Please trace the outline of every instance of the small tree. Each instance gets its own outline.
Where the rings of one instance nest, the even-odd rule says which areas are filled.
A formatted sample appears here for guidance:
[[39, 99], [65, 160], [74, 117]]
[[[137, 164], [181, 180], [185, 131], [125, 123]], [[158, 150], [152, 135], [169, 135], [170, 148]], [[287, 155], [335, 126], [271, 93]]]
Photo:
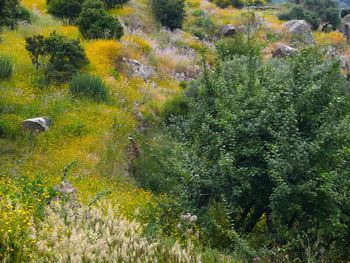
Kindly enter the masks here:
[[89, 0], [83, 4], [82, 11], [76, 22], [80, 31], [84, 37], [89, 39], [102, 38], [106, 38], [108, 39], [115, 38], [119, 40], [123, 35], [123, 28], [119, 22], [118, 19], [113, 17], [106, 12], [104, 8], [103, 2], [96, 0]]
[[45, 55], [44, 48], [44, 37], [41, 35], [34, 35], [36, 36], [26, 38], [26, 45], [25, 47], [28, 52], [30, 52], [31, 59], [33, 64], [36, 66], [36, 70], [38, 71], [40, 65], [39, 58], [41, 55], [42, 57]]
[[45, 65], [40, 63], [40, 56], [49, 58], [48, 64], [44, 68], [47, 79], [53, 79], [59, 81], [64, 81], [68, 80], [81, 68], [88, 63], [88, 60], [84, 50], [81, 46], [79, 41], [74, 39], [70, 39], [54, 32], [50, 34], [50, 36], [45, 38], [41, 35], [37, 35], [26, 39], [26, 49], [30, 54], [32, 61], [38, 71], [40, 65]]
[[178, 28], [182, 28], [183, 23], [185, 15], [184, 0], [150, 0], [150, 2], [153, 14], [156, 20], [162, 24], [160, 25], [167, 27], [172, 30]]
[[84, 50], [79, 41], [74, 39], [70, 39], [62, 35], [59, 35], [54, 32], [50, 34], [50, 36], [44, 39], [44, 52], [49, 58], [49, 63], [46, 69], [46, 74], [49, 79], [54, 79], [60, 81], [64, 81], [68, 80], [81, 68], [89, 62], [87, 58]]

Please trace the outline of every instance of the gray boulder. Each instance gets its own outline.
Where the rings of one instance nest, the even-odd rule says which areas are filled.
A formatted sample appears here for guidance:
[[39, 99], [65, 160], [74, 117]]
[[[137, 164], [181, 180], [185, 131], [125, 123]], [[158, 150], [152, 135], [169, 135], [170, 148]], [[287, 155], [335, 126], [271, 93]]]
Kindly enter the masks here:
[[280, 45], [282, 46], [277, 47], [274, 52], [272, 57], [275, 58], [283, 58], [292, 56], [298, 53], [298, 50], [289, 46], [285, 45]]
[[340, 29], [339, 31], [346, 37], [348, 45], [349, 43], [350, 45], [350, 23], [345, 23]]
[[350, 69], [348, 61], [345, 56], [341, 56], [336, 49], [337, 48], [331, 47], [329, 47], [327, 53], [327, 57], [330, 58], [336, 58], [340, 60], [340, 65], [344, 70], [349, 71], [350, 71]]
[[311, 45], [315, 45], [316, 43], [309, 26], [304, 20], [293, 20], [286, 22], [281, 25], [287, 28], [289, 32], [293, 36], [295, 41], [305, 43], [303, 44]]
[[344, 23], [350, 23], [350, 14], [349, 14], [344, 17], [343, 18]]
[[222, 34], [227, 37], [230, 37], [236, 34], [237, 30], [233, 25], [229, 24], [227, 24], [222, 30]]
[[144, 80], [148, 80], [149, 78], [155, 74], [154, 69], [151, 67], [146, 66], [142, 64], [138, 61], [134, 59], [128, 59], [124, 58], [123, 60], [127, 65], [127, 73], [131, 76], [143, 78]]
[[49, 118], [45, 117], [39, 117], [37, 118], [28, 119], [23, 121], [22, 122], [22, 128], [24, 132], [36, 133], [43, 132], [49, 130], [50, 122], [51, 122]]

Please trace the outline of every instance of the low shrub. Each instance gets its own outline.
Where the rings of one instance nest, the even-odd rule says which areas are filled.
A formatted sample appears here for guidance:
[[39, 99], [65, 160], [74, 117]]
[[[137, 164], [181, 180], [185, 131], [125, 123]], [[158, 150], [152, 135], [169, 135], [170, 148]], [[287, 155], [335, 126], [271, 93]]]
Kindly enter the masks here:
[[71, 92], [76, 95], [86, 96], [87, 97], [91, 97], [95, 99], [103, 101], [107, 101], [108, 99], [108, 89], [100, 77], [89, 74], [78, 74], [73, 77], [69, 87]]
[[8, 57], [4, 57], [0, 55], [0, 80], [7, 79], [11, 77], [13, 71], [13, 67], [11, 62], [9, 58]]
[[231, 38], [225, 38], [216, 42], [215, 46], [216, 46], [218, 56], [223, 60], [229, 60], [233, 58], [235, 56], [247, 55], [250, 53], [251, 47], [244, 37], [244, 35], [242, 34], [238, 34]]

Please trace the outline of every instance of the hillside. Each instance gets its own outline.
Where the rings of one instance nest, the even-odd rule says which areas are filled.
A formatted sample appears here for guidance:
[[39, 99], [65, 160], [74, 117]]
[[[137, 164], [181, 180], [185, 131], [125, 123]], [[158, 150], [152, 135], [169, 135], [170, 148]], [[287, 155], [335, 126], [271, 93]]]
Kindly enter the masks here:
[[[21, 2], [0, 0], [0, 30], [0, 262], [206, 262], [347, 262], [349, 258], [350, 201], [349, 192], [349, 131], [350, 101], [349, 66], [350, 48], [346, 36], [336, 30], [312, 32], [306, 23], [280, 21], [277, 16], [284, 10], [254, 10], [242, 8], [221, 8], [213, 2], [204, 0], [166, 1], [158, 7], [147, 0], [113, 1], [65, 1], [25, 0]], [[65, 10], [54, 5], [68, 2]], [[21, 5], [30, 11], [27, 16]]]

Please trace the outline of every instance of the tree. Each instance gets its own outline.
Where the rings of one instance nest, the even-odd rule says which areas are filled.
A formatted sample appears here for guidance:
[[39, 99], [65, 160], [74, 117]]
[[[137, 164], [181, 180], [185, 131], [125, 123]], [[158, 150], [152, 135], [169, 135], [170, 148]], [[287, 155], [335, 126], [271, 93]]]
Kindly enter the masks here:
[[41, 66], [39, 59], [41, 55], [42, 57], [45, 55], [44, 48], [44, 37], [41, 35], [34, 35], [36, 36], [26, 38], [26, 45], [25, 47], [26, 49], [30, 54], [32, 62], [36, 67], [37, 72], [38, 71], [40, 64]]
[[48, 62], [44, 69], [47, 80], [65, 81], [69, 80], [80, 69], [88, 63], [88, 60], [84, 50], [81, 46], [79, 41], [74, 39], [70, 39], [64, 36], [56, 34], [56, 32], [52, 32], [47, 38], [40, 35], [33, 36], [26, 39], [26, 50], [31, 54], [32, 63], [36, 65], [37, 71], [40, 65], [45, 66], [39, 63], [39, 58], [40, 56], [48, 58]]
[[105, 38], [109, 39], [111, 38], [115, 38], [119, 40], [123, 35], [123, 28], [117, 19], [108, 14], [104, 8], [102, 1], [96, 0], [88, 0], [83, 4], [82, 11], [76, 22], [80, 31], [84, 37], [89, 39], [100, 38]]
[[80, 69], [87, 64], [88, 64], [88, 60], [86, 56], [85, 52], [79, 41], [74, 39], [70, 39], [62, 35], [59, 35], [54, 32], [50, 34], [50, 36], [44, 39], [44, 53], [48, 56], [49, 60], [46, 70], [46, 74], [49, 79], [54, 79], [60, 81], [64, 81], [68, 80]]
[[157, 21], [161, 23], [161, 25], [166, 27], [172, 30], [178, 28], [182, 28], [183, 23], [185, 15], [184, 0], [150, 0], [150, 2], [152, 10], [154, 17]]
[[81, 7], [84, 0], [72, 0], [74, 1], [68, 0], [50, 0], [48, 4], [48, 10], [47, 8], [48, 13], [58, 18], [63, 19], [69, 19], [70, 22], [74, 21], [79, 15], [81, 11]]
[[[163, 184], [170, 183], [169, 187], [174, 195], [179, 197], [185, 209], [199, 215], [198, 219], [204, 218], [209, 219], [208, 208], [219, 202], [226, 206], [234, 227], [240, 233], [251, 233], [261, 220], [265, 221], [268, 232], [278, 244], [293, 248], [293, 256], [301, 258], [305, 257], [304, 248], [317, 242], [337, 261], [349, 259], [350, 210], [349, 147], [350, 141], [348, 116], [350, 107], [349, 97], [342, 92], [344, 78], [340, 74], [339, 61], [322, 61], [322, 54], [311, 48], [302, 51], [295, 58], [287, 60], [272, 60], [265, 62], [260, 61], [255, 74], [250, 74], [249, 57], [235, 57], [230, 61], [225, 62], [208, 77], [190, 83], [188, 89], [183, 93], [181, 105], [188, 104], [185, 112], [178, 111], [170, 118], [171, 112], [167, 112], [168, 131], [177, 144], [174, 148], [162, 147], [167, 149], [156, 154], [159, 148], [153, 151], [154, 162], [148, 165], [149, 171], [143, 170], [143, 178], [157, 178]], [[152, 185], [157, 186], [153, 180]]]

